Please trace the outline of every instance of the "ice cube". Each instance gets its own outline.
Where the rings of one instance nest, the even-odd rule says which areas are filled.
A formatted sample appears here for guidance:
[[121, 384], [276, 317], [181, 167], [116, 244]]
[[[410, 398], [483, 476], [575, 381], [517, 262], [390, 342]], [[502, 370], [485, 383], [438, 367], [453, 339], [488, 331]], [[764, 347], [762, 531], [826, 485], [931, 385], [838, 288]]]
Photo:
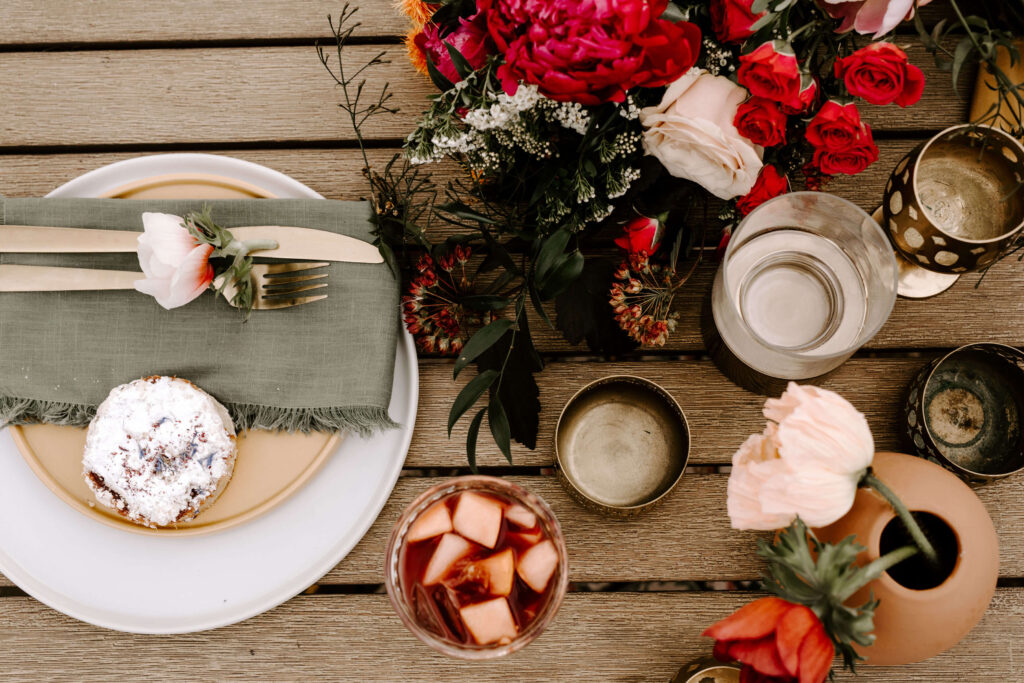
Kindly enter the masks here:
[[511, 522], [521, 528], [526, 529], [533, 529], [537, 524], [537, 519], [535, 514], [521, 505], [516, 504], [507, 508], [505, 512], [505, 517]]
[[461, 494], [456, 506], [453, 518], [453, 529], [467, 539], [474, 541], [488, 548], [494, 549], [500, 531], [503, 513], [503, 506], [496, 500], [471, 492], [466, 492]]
[[426, 510], [411, 526], [406, 537], [407, 542], [415, 542], [423, 540], [452, 531], [451, 517], [447, 507], [443, 502], [438, 502]]
[[468, 554], [473, 546], [461, 536], [451, 533], [446, 533], [441, 538], [425, 570], [422, 583], [426, 586], [434, 585], [442, 581], [449, 573], [457, 562]]
[[539, 593], [544, 591], [558, 564], [558, 555], [552, 540], [546, 540], [529, 548], [520, 556], [517, 568], [518, 574], [529, 587]]
[[461, 608], [460, 613], [462, 620], [473, 639], [480, 645], [485, 645], [497, 642], [510, 642], [517, 634], [517, 628], [510, 607], [505, 597], [499, 597], [491, 600]]

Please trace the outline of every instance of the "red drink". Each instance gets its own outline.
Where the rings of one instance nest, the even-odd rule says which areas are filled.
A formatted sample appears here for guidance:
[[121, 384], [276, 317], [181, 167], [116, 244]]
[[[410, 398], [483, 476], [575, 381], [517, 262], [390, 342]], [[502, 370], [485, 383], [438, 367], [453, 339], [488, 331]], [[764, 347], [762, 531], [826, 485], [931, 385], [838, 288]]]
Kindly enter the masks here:
[[429, 490], [410, 506], [396, 527], [388, 552], [387, 589], [397, 610], [409, 628], [427, 643], [453, 656], [473, 658], [494, 657], [518, 649], [537, 636], [551, 618], [567, 587], [565, 547], [556, 521], [544, 502], [517, 486], [491, 477], [465, 477]]

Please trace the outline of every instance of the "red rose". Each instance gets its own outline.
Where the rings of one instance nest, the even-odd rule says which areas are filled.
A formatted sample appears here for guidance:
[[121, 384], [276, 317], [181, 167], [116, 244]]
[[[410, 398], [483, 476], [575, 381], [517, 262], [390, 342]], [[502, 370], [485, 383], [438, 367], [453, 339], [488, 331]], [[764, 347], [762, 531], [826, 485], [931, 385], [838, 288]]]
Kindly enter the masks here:
[[764, 16], [765, 12], [756, 15], [751, 12], [751, 6], [754, 0], [712, 0], [710, 7], [711, 22], [715, 33], [721, 43], [740, 42], [753, 35], [752, 25], [760, 18]]
[[817, 148], [813, 155], [812, 161], [822, 172], [829, 175], [842, 174], [854, 175], [861, 172], [872, 163], [878, 160], [878, 150], [873, 140], [869, 127], [864, 123], [864, 130], [859, 139], [850, 147], [840, 150], [832, 150], [825, 148]]
[[609, 101], [623, 102], [627, 91], [635, 87], [660, 87], [677, 79], [695, 63], [701, 44], [700, 28], [689, 22], [674, 23], [660, 18], [669, 0], [478, 0], [478, 8], [487, 18], [488, 30], [505, 58], [497, 73], [506, 92], [513, 94], [521, 82], [537, 85], [542, 94], [552, 99], [591, 105]]
[[638, 254], [645, 251], [648, 256], [655, 253], [660, 245], [659, 241], [662, 232], [661, 223], [657, 219], [644, 216], [638, 216], [627, 223], [623, 228], [624, 234], [614, 240], [615, 244], [631, 254]]
[[835, 66], [836, 76], [843, 79], [849, 94], [862, 98], [871, 104], [884, 105], [894, 102], [901, 107], [911, 106], [920, 99], [924, 86], [924, 76], [919, 68], [908, 63], [907, 55], [898, 47], [888, 42], [878, 42], [867, 45], [845, 58], [837, 60]]
[[788, 43], [777, 40], [762, 44], [753, 51], [739, 57], [740, 65], [737, 72], [738, 82], [749, 90], [752, 95], [775, 101], [796, 111], [802, 111], [806, 106], [800, 94], [808, 88], [800, 71], [796, 57]]
[[478, 13], [469, 19], [462, 18], [458, 27], [445, 35], [441, 35], [439, 26], [428, 22], [414, 38], [414, 44], [437, 68], [440, 73], [454, 84], [462, 80], [454, 65], [446, 43], [452, 46], [465, 57], [474, 70], [482, 67], [491, 51], [485, 22], [482, 14]]
[[844, 105], [831, 99], [825, 103], [808, 125], [806, 131], [806, 138], [815, 148], [824, 148], [831, 151], [842, 151], [855, 146], [863, 138], [866, 125], [862, 123], [857, 106], [852, 102]]
[[715, 638], [714, 656], [723, 661], [738, 661], [744, 664], [741, 681], [776, 680], [780, 683], [821, 683], [827, 678], [834, 655], [834, 647], [821, 622], [811, 609], [773, 596], [754, 601], [706, 630], [703, 635]]
[[751, 97], [738, 106], [734, 124], [739, 133], [754, 143], [766, 147], [770, 147], [785, 143], [787, 116], [783, 114], [776, 102], [760, 97]]
[[800, 91], [798, 93], [795, 102], [786, 102], [780, 103], [780, 107], [783, 113], [791, 115], [795, 114], [799, 114], [807, 110], [814, 102], [816, 98], [818, 90], [817, 82], [815, 78], [806, 72], [802, 72]]
[[762, 167], [758, 177], [750, 192], [738, 200], [736, 205], [737, 211], [744, 217], [758, 206], [770, 199], [786, 193], [789, 185], [787, 177], [779, 174], [778, 170], [772, 165], [768, 164]]

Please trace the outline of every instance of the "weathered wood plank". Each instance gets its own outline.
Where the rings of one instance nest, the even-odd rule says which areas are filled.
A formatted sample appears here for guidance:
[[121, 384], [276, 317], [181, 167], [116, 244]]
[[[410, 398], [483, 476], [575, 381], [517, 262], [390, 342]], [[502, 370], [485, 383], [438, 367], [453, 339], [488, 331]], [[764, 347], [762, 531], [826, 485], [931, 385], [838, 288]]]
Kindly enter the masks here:
[[[219, 0], [215, 2], [200, 0], [170, 0], [158, 4], [137, 0], [62, 0], [58, 16], [52, 6], [33, 0], [6, 0], [0, 25], [0, 44], [15, 45], [57, 43], [94, 43], [109, 42], [296, 39], [328, 34], [324, 17], [328, 14], [337, 15], [342, 5], [328, 0]], [[360, 4], [357, 19], [363, 23], [356, 35], [377, 36], [399, 36], [405, 34], [409, 25], [390, 0], [369, 0]], [[923, 9], [926, 25], [931, 26], [940, 18], [954, 17], [946, 3], [936, 3]], [[188, 16], [187, 23], [180, 20], [182, 16]]]
[[[507, 659], [488, 662], [466, 662], [447, 658], [428, 649], [402, 626], [384, 595], [303, 596], [254, 619], [215, 631], [181, 636], [140, 636], [113, 633], [74, 621], [28, 598], [7, 598], [0, 603], [0, 669], [12, 679], [104, 681], [115, 675], [127, 679], [194, 680], [198, 678], [269, 680], [323, 679], [361, 681], [525, 680], [538, 681], [666, 681], [687, 661], [710, 652], [711, 640], [699, 636], [703, 629], [759, 595], [747, 593], [568, 594], [552, 625], [533, 644]], [[1024, 617], [1024, 589], [1000, 589], [982, 622], [958, 646], [925, 662], [899, 667], [863, 667], [858, 676], [839, 674], [837, 680], [879, 683], [931, 683], [992, 680], [1019, 681], [1019, 663], [1024, 654], [1022, 640], [1012, 637]]]
[[[576, 582], [681, 581], [739, 580], [760, 578], [763, 564], [754, 556], [756, 533], [732, 531], [725, 511], [727, 474], [690, 472], [662, 504], [633, 521], [611, 520], [579, 506], [567, 495], [553, 476], [518, 476], [509, 478], [544, 498], [550, 504], [564, 530], [570, 558], [570, 578]], [[420, 493], [443, 479], [436, 478], [402, 477], [377, 520], [355, 550], [318, 582], [322, 585], [345, 584], [378, 584], [383, 582], [384, 551], [388, 537], [400, 513]], [[1024, 480], [1009, 478], [977, 490], [993, 519], [1000, 539], [1001, 576], [1024, 577], [1024, 540], [1018, 532], [1024, 521]]]
[[[0, 103], [0, 139], [5, 146], [224, 143], [248, 141], [350, 140], [352, 135], [335, 108], [338, 96], [310, 46], [213, 49], [14, 53], [3, 54], [0, 87], [6, 95]], [[952, 96], [947, 77], [930, 65], [929, 57], [916, 47], [911, 54], [930, 76], [922, 101], [914, 107], [864, 107], [864, 116], [877, 130], [914, 131], [938, 129], [964, 120], [969, 103]], [[374, 118], [364, 132], [372, 138], [402, 138], [409, 133], [432, 88], [428, 80], [416, 74], [402, 55], [403, 47], [390, 48], [394, 61], [368, 72], [369, 97], [384, 80], [396, 84], [394, 104], [403, 110], [398, 116]], [[379, 49], [374, 46], [355, 46], [350, 54], [351, 64], [364, 61]]]
[[[58, 3], [42, 3], [37, 0], [5, 0], [0, 20], [0, 44], [17, 46], [53, 43], [115, 43], [148, 41], [271, 40], [296, 39], [330, 35], [326, 18], [328, 14], [337, 16], [343, 4], [329, 0], [218, 0], [212, 3], [201, 0], [169, 0], [157, 4], [138, 0], [62, 0]], [[403, 36], [409, 24], [389, 0], [372, 0], [362, 3], [356, 18], [364, 24], [356, 32], [362, 36]]]

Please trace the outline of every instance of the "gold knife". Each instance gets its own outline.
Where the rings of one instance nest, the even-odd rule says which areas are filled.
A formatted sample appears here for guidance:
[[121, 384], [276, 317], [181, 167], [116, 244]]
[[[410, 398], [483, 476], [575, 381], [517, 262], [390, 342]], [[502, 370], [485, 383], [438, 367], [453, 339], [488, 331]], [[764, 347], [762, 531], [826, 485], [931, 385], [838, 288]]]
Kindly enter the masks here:
[[[374, 245], [352, 237], [314, 229], [286, 226], [249, 226], [229, 229], [236, 239], [245, 241], [271, 239], [278, 243], [278, 249], [253, 252], [254, 256], [278, 259], [301, 259], [364, 263], [380, 263], [384, 260]], [[138, 237], [143, 233], [130, 231], [34, 226], [6, 225], [0, 227], [0, 253], [82, 253], [135, 252], [138, 247]]]
[[134, 283], [146, 276], [141, 272], [25, 265], [4, 264], [0, 266], [0, 292], [71, 291], [94, 290], [119, 290], [134, 289]]

